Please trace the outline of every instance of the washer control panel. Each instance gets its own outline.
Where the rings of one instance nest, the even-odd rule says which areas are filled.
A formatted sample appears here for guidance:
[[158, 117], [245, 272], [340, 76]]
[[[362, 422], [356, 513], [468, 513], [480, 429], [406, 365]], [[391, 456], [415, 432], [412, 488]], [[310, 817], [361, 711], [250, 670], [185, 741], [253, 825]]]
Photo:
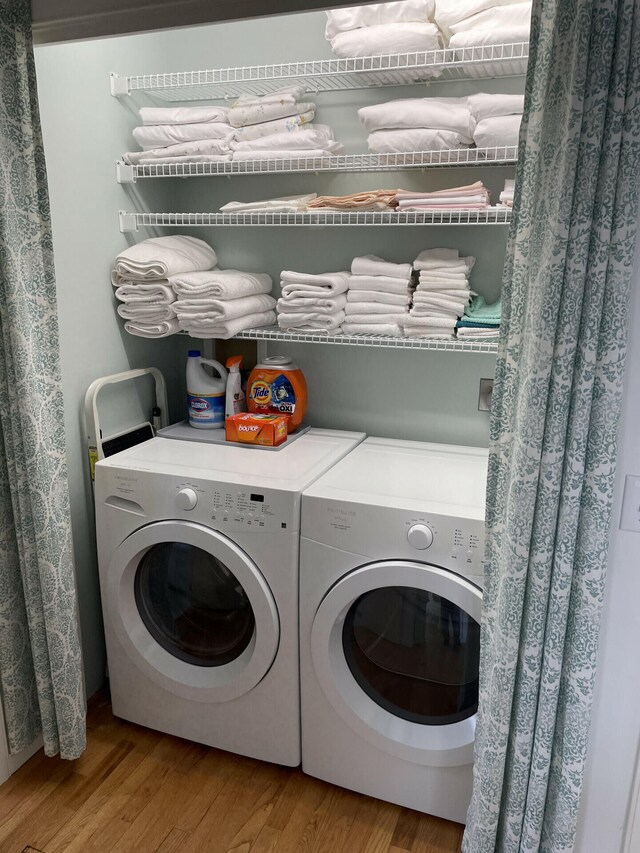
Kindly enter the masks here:
[[175, 485], [174, 504], [179, 516], [202, 522], [222, 531], [243, 529], [259, 531], [291, 531], [297, 529], [297, 521], [294, 517], [294, 510], [297, 505], [294, 496], [279, 492], [260, 490], [256, 488], [209, 482], [205, 483], [176, 481]]

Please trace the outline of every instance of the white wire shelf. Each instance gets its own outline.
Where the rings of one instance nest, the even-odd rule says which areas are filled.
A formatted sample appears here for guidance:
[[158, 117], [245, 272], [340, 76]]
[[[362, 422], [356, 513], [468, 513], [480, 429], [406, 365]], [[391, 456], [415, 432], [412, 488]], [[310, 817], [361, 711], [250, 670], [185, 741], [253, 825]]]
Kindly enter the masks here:
[[399, 211], [391, 210], [369, 211], [332, 211], [297, 213], [137, 213], [119, 211], [120, 232], [124, 233], [136, 231], [143, 227], [175, 227], [276, 226], [395, 226], [436, 225], [507, 225], [511, 218], [511, 209], [504, 207], [491, 207], [484, 210], [432, 211]]
[[303, 84], [312, 92], [334, 91], [456, 79], [516, 76], [525, 74], [529, 50], [528, 42], [498, 44], [357, 58], [313, 60], [300, 62], [133, 76], [110, 75], [111, 94], [118, 97], [142, 91], [166, 101], [215, 100], [236, 98], [243, 94], [261, 95], [271, 93], [290, 83]]
[[386, 154], [353, 154], [315, 158], [303, 157], [284, 159], [280, 158], [223, 162], [179, 163], [157, 163], [131, 166], [120, 161], [115, 165], [118, 183], [133, 183], [140, 179], [156, 178], [270, 174], [310, 172], [360, 172], [413, 169], [440, 168], [477, 165], [488, 166], [510, 165], [517, 163], [517, 146], [501, 146], [489, 148], [468, 148]]
[[244, 330], [236, 335], [237, 339], [323, 344], [429, 350], [468, 353], [496, 354], [498, 346], [497, 341], [477, 340], [439, 339], [358, 335], [328, 335], [308, 333], [282, 332], [277, 326]]

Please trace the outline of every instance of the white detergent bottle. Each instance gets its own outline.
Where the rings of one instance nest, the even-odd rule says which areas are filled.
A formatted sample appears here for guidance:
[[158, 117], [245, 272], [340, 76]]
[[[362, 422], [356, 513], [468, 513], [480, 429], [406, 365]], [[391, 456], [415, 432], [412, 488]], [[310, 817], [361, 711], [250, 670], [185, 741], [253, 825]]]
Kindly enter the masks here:
[[233, 356], [227, 359], [226, 366], [229, 372], [226, 387], [226, 394], [225, 417], [230, 417], [236, 414], [246, 412], [246, 397], [241, 385], [241, 378], [242, 356]]
[[[216, 361], [202, 358], [199, 350], [190, 350], [188, 354], [186, 376], [189, 424], [194, 428], [203, 429], [213, 429], [225, 427], [225, 396], [227, 377], [227, 371], [223, 365]], [[221, 378], [211, 377], [202, 365], [208, 365], [214, 368]]]

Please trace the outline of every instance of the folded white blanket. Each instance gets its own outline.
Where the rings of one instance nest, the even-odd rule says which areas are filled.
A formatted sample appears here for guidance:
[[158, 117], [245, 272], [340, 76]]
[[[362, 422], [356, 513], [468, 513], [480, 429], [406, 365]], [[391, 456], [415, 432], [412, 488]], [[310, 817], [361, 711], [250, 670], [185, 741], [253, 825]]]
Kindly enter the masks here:
[[426, 151], [437, 151], [467, 147], [471, 144], [472, 140], [467, 136], [447, 130], [441, 130], [429, 128], [404, 128], [402, 129], [378, 130], [368, 135], [367, 142], [369, 151], [381, 154]]
[[344, 150], [342, 145], [338, 143], [332, 143], [330, 147], [322, 149], [277, 149], [266, 151], [235, 151], [233, 155], [233, 160], [238, 161], [270, 160], [275, 159], [283, 159], [287, 160], [294, 159], [298, 160], [303, 158], [308, 159], [318, 159], [331, 157], [341, 153]]
[[209, 122], [207, 123], [197, 123], [182, 125], [156, 125], [136, 127], [133, 131], [133, 136], [140, 147], [144, 150], [148, 150], [205, 139], [231, 139], [234, 130], [229, 124], [223, 123]]
[[212, 270], [205, 272], [184, 273], [171, 277], [170, 282], [178, 299], [216, 299], [233, 300], [258, 294], [270, 293], [272, 289], [272, 280], [269, 275], [262, 273], [256, 274], [229, 269], [227, 270]]
[[135, 321], [127, 321], [124, 325], [125, 330], [130, 334], [137, 336], [148, 338], [163, 338], [177, 333], [180, 329], [178, 321], [174, 319], [153, 323], [147, 323]]
[[273, 134], [287, 132], [294, 132], [313, 121], [315, 114], [315, 108], [302, 114], [252, 125], [245, 126], [236, 130], [234, 139], [238, 142], [250, 141], [266, 137]]
[[236, 101], [232, 104], [232, 108], [243, 106], [251, 106], [270, 103], [299, 101], [305, 96], [307, 89], [302, 85], [295, 85], [295, 84], [279, 88], [270, 93], [263, 95], [252, 95], [247, 93], [240, 95]]
[[349, 318], [349, 322], [358, 322], [355, 317], [378, 315], [385, 316], [398, 315], [407, 313], [407, 305], [394, 305], [375, 302], [348, 302], [345, 308], [345, 313]]
[[276, 314], [274, 310], [245, 316], [223, 322], [213, 322], [191, 318], [187, 321], [176, 321], [182, 329], [187, 330], [193, 337], [227, 339], [232, 337], [244, 329], [271, 326], [276, 323]]
[[228, 123], [228, 108], [217, 106], [204, 106], [200, 107], [179, 107], [175, 108], [153, 107], [142, 107], [139, 111], [140, 118], [143, 125], [178, 125], [209, 122], [220, 123]]
[[229, 213], [238, 212], [296, 212], [305, 210], [307, 203], [318, 196], [314, 193], [304, 195], [292, 196], [248, 202], [240, 202], [232, 201], [220, 208], [220, 211]]
[[134, 165], [159, 161], [171, 161], [175, 158], [182, 158], [191, 161], [194, 157], [205, 155], [209, 158], [218, 158], [222, 161], [230, 160], [231, 146], [231, 136], [221, 139], [199, 140], [136, 152], [126, 152], [123, 157], [124, 162], [130, 165]]
[[392, 263], [374, 255], [367, 255], [354, 258], [351, 265], [351, 272], [353, 276], [382, 276], [401, 279], [406, 283], [410, 280], [412, 271], [412, 264]]
[[507, 115], [488, 118], [478, 122], [474, 133], [474, 137], [477, 147], [488, 148], [506, 146], [517, 146], [519, 142], [519, 134], [522, 115]]
[[434, 0], [396, 0], [396, 2], [379, 3], [335, 10], [326, 12], [327, 20], [325, 35], [327, 41], [331, 41], [338, 33], [360, 28], [392, 23], [415, 22], [425, 22], [432, 19], [434, 11]]
[[526, 2], [492, 7], [465, 18], [450, 27], [453, 34], [470, 30], [483, 31], [505, 28], [522, 27], [530, 27], [532, 6], [531, 2]]
[[413, 265], [418, 270], [439, 270], [458, 273], [461, 272], [469, 273], [475, 264], [475, 257], [471, 256], [463, 257], [459, 255], [458, 249], [440, 248], [423, 250], [416, 258]]
[[467, 102], [471, 111], [477, 122], [498, 116], [519, 115], [523, 114], [524, 104], [524, 95], [477, 93], [467, 97]]
[[435, 24], [431, 23], [407, 22], [409, 23], [393, 23], [361, 28], [338, 33], [331, 41], [332, 52], [341, 58], [374, 56], [401, 53], [431, 51], [441, 48], [442, 44], [440, 32]]
[[117, 256], [115, 266], [117, 275], [131, 280], [144, 281], [163, 279], [180, 273], [211, 269], [216, 266], [217, 258], [215, 251], [203, 241], [193, 237], [180, 235], [147, 239], [126, 249]]
[[349, 278], [349, 287], [350, 291], [379, 291], [387, 293], [408, 295], [410, 282], [403, 279], [385, 276], [358, 275], [351, 275]]
[[297, 103], [292, 96], [287, 96], [278, 101], [245, 104], [229, 108], [229, 123], [236, 128], [247, 126], [303, 114], [316, 109], [315, 104], [310, 102]]
[[333, 130], [328, 125], [314, 124], [309, 124], [292, 130], [275, 133], [257, 139], [235, 142], [232, 147], [237, 151], [266, 151], [284, 149], [301, 149], [328, 148], [330, 143], [334, 142]]
[[275, 309], [276, 302], [274, 298], [266, 294], [257, 294], [236, 299], [226, 300], [205, 299], [201, 300], [178, 300], [171, 305], [171, 309], [180, 321], [185, 321], [192, 319], [214, 322], [231, 320]]
[[328, 296], [314, 296], [279, 298], [277, 305], [278, 311], [282, 313], [307, 313], [311, 311], [328, 314], [344, 310], [346, 305], [346, 294], [342, 293], [334, 297]]
[[367, 131], [372, 131], [405, 128], [430, 128], [438, 130], [447, 130], [461, 135], [471, 142], [475, 125], [475, 121], [465, 98], [434, 97], [432, 98], [420, 98], [402, 99], [365, 107], [358, 109], [358, 115]]
[[345, 311], [340, 311], [329, 314], [311, 311], [307, 313], [298, 313], [294, 314], [284, 313], [278, 313], [278, 324], [281, 329], [316, 330], [334, 331], [340, 327], [344, 321], [345, 317]]
[[160, 282], [155, 282], [152, 284], [143, 284], [137, 283], [118, 286], [115, 292], [116, 298], [122, 302], [132, 305], [166, 305], [171, 303], [177, 299], [174, 292], [167, 279]]
[[366, 303], [370, 304], [374, 303], [384, 305], [399, 305], [405, 307], [409, 304], [409, 294], [408, 289], [403, 293], [398, 293], [370, 290], [352, 289], [347, 294], [347, 303]]
[[451, 27], [459, 22], [483, 11], [497, 6], [510, 5], [513, 0], [465, 0], [465, 3], [460, 0], [438, 0], [434, 15], [434, 20], [438, 26], [447, 37], [452, 33]]
[[451, 36], [449, 43], [449, 47], [454, 48], [461, 48], [499, 44], [529, 42], [530, 30], [528, 26], [513, 27], [497, 29], [481, 30], [470, 30], [457, 33]]
[[285, 270], [281, 272], [282, 297], [286, 299], [303, 297], [307, 296], [318, 297], [326, 296], [331, 297], [347, 292], [349, 285], [349, 274], [345, 272], [330, 272], [317, 275]]
[[403, 332], [397, 323], [390, 324], [380, 323], [362, 324], [345, 322], [342, 327], [342, 331], [346, 335], [381, 336], [390, 337], [401, 337]]
[[[207, 163], [219, 163], [230, 162], [232, 158], [232, 154], [222, 155], [193, 154], [189, 155], [166, 157], [149, 157], [143, 156], [137, 161], [137, 165], [174, 165], [182, 163], [186, 164]], [[140, 152], [144, 155], [148, 152]]]
[[175, 315], [170, 304], [158, 305], [142, 305], [122, 304], [117, 306], [117, 312], [123, 319], [145, 324], [156, 324], [175, 319]]

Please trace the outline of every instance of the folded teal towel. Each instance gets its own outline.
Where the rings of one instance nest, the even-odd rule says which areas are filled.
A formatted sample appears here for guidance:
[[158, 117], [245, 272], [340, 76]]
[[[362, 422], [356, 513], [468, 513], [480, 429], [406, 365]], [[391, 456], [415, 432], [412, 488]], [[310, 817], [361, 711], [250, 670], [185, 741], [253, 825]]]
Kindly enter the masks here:
[[495, 329], [501, 324], [491, 323], [479, 322], [468, 320], [463, 318], [459, 320], [456, 324], [456, 328], [468, 328], [485, 329], [489, 330], [491, 329]]
[[464, 310], [464, 321], [472, 325], [481, 324], [483, 325], [496, 326], [500, 325], [501, 319], [501, 299], [490, 305], [486, 303], [485, 298], [479, 295], [474, 297], [470, 305], [466, 306]]

